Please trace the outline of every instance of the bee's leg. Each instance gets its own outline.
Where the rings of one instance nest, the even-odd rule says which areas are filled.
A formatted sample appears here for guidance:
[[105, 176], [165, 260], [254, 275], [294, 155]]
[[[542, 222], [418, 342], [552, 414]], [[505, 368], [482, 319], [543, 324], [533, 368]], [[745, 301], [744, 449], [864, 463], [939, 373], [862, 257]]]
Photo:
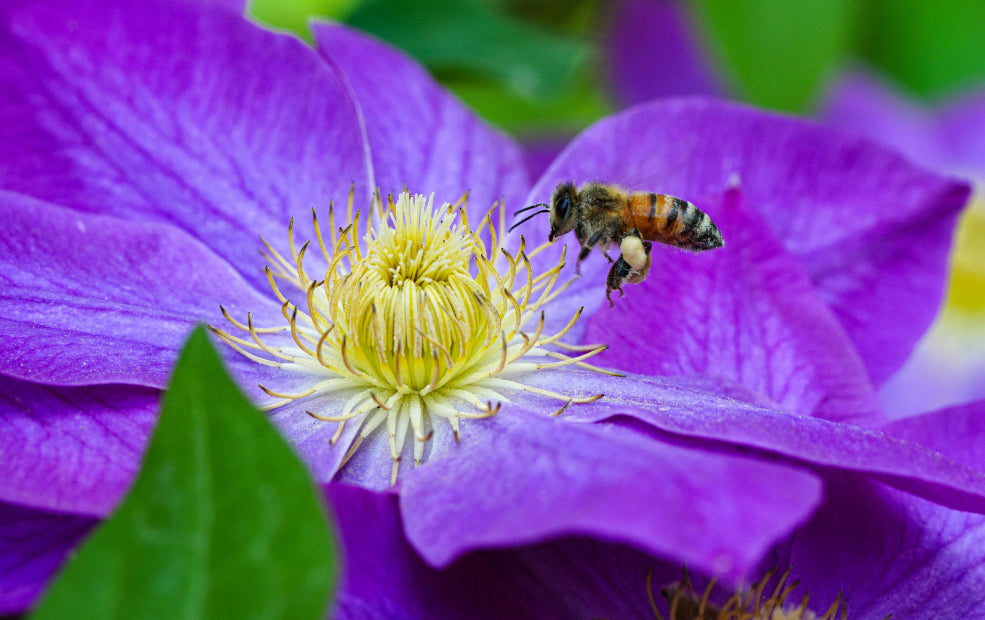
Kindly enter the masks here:
[[[638, 284], [645, 280], [651, 265], [651, 256], [652, 242], [644, 241], [641, 248], [634, 248], [634, 253], [642, 252], [644, 256], [643, 266], [636, 270], [627, 260], [624, 253], [619, 258], [611, 267], [607, 277], [606, 297], [611, 307], [615, 306], [611, 297], [611, 291], [618, 290], [621, 296], [626, 296], [621, 286], [626, 283]], [[630, 242], [629, 246], [636, 245]]]
[[606, 232], [604, 229], [597, 231], [583, 243], [579, 256], [579, 262], [585, 260], [591, 252], [592, 248], [596, 246], [602, 239]]
[[611, 296], [611, 291], [618, 290], [621, 296], [626, 296], [621, 286], [629, 277], [632, 271], [631, 267], [620, 254], [619, 259], [613, 263], [609, 271], [607, 278], [606, 297], [609, 302], [610, 307], [614, 306]]
[[614, 307], [614, 303], [611, 297], [611, 292], [614, 290], [618, 290], [621, 296], [625, 296], [625, 294], [622, 290], [620, 286], [612, 287], [607, 286], [606, 293], [606, 298], [608, 301], [610, 308]]
[[607, 288], [606, 293], [606, 297], [609, 303], [609, 307], [612, 308], [614, 307], [614, 303], [611, 297], [612, 290], [618, 290], [623, 297], [625, 295], [620, 288], [617, 287], [616, 289]]
[[580, 268], [581, 262], [587, 258], [591, 252], [592, 247], [587, 245], [583, 246], [578, 256], [575, 267], [575, 274], [580, 276]]

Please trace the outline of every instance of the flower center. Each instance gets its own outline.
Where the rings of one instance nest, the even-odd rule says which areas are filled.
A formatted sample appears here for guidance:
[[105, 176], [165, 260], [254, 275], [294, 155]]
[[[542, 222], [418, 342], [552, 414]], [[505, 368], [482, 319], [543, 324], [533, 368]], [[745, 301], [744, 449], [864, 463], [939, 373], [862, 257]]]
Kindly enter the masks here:
[[[458, 441], [461, 436], [459, 419], [488, 417], [497, 413], [511, 391], [522, 390], [563, 402], [557, 415], [572, 403], [596, 401], [601, 394], [575, 397], [526, 385], [518, 377], [531, 371], [574, 364], [604, 373], [582, 361], [604, 350], [605, 346], [573, 347], [559, 342], [581, 314], [581, 308], [557, 334], [544, 335], [544, 306], [562, 292], [567, 284], [555, 288], [564, 260], [543, 274], [535, 275], [529, 259], [547, 244], [526, 254], [522, 237], [516, 257], [504, 249], [492, 223], [492, 208], [477, 231], [471, 229], [464, 209], [447, 204], [435, 209], [431, 200], [403, 192], [395, 203], [376, 201], [376, 223], [359, 244], [359, 211], [353, 212], [350, 192], [347, 224], [326, 241], [314, 216], [317, 243], [327, 264], [323, 280], [311, 279], [304, 265], [310, 242], [295, 250], [292, 221], [289, 230], [290, 261], [265, 242], [269, 264], [266, 271], [273, 292], [281, 303], [286, 326], [257, 328], [249, 314], [245, 325], [221, 310], [232, 325], [250, 334], [248, 340], [213, 327], [212, 331], [241, 353], [256, 362], [314, 377], [310, 388], [298, 393], [282, 393], [260, 385], [265, 393], [280, 400], [265, 407], [269, 410], [304, 398], [312, 403], [309, 416], [339, 424], [331, 441], [335, 445], [350, 420], [360, 427], [342, 462], [343, 466], [366, 438], [386, 428], [393, 463], [391, 483], [395, 482], [407, 437], [412, 434], [415, 466], [424, 460], [426, 444], [435, 432], [450, 431]], [[584, 352], [574, 358], [547, 349], [548, 344]], [[330, 228], [335, 231], [333, 208], [329, 210]], [[506, 211], [500, 206], [500, 231]], [[523, 328], [536, 320], [532, 334]], [[284, 294], [277, 281], [288, 283]], [[488, 233], [488, 246], [479, 232]]]
[[352, 337], [351, 365], [372, 376], [377, 384], [391, 386], [395, 393], [424, 395], [440, 390], [467, 371], [475, 369], [473, 362], [484, 362], [489, 344], [496, 338], [506, 342], [497, 329], [508, 291], [484, 288], [468, 271], [475, 250], [474, 241], [467, 232], [456, 227], [452, 217], [438, 217], [423, 199], [413, 200], [402, 197], [390, 217], [390, 225], [379, 228], [367, 242], [367, 256], [353, 266], [351, 273], [342, 278], [329, 297], [329, 317], [341, 332]]
[[[780, 577], [771, 593], [766, 589], [774, 574], [773, 570], [747, 588], [735, 592], [720, 606], [709, 601], [716, 581], [712, 579], [700, 596], [695, 590], [686, 571], [683, 580], [663, 588], [661, 592], [668, 606], [670, 620], [847, 620], [847, 607], [843, 606], [840, 593], [822, 616], [809, 608], [809, 595], [796, 602], [789, 601], [790, 595], [799, 583], [787, 584], [790, 571], [789, 567]], [[646, 589], [651, 608], [656, 618], [663, 618], [653, 594], [652, 574], [648, 572], [646, 579]]]
[[980, 316], [985, 310], [985, 248], [981, 241], [985, 236], [985, 187], [980, 185], [976, 190], [975, 194], [960, 218], [953, 251], [953, 265], [948, 293], [947, 309], [971, 316]]

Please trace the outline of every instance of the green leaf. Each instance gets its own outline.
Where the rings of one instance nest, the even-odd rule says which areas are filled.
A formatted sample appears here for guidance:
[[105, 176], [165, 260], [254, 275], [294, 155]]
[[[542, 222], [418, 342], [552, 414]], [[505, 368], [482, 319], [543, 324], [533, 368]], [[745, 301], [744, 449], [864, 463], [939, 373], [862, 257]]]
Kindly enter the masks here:
[[310, 43], [312, 38], [308, 24], [308, 20], [315, 16], [337, 20], [342, 19], [353, 10], [360, 0], [254, 0], [249, 4], [248, 14], [264, 24], [275, 28], [292, 32]]
[[742, 3], [731, 0], [703, 0], [693, 5], [707, 35], [711, 49], [741, 97], [757, 105], [789, 111], [802, 111], [818, 98], [826, 84], [834, 75], [850, 51], [855, 25], [854, 3], [849, 0], [748, 0]]
[[489, 122], [514, 135], [527, 136], [572, 136], [600, 118], [614, 112], [613, 108], [597, 81], [578, 79], [548, 98], [534, 100], [518, 96], [489, 81], [463, 80], [450, 79], [444, 83], [449, 88], [468, 105]]
[[985, 3], [980, 0], [869, 0], [866, 14], [863, 52], [866, 57], [912, 90], [928, 99], [937, 99], [980, 86], [985, 80]]
[[38, 619], [91, 617], [100, 619], [181, 618], [323, 618], [335, 578], [336, 560], [322, 499], [299, 459], [266, 419], [243, 396], [229, 378], [201, 326], [189, 338], [164, 399], [163, 410], [135, 485], [115, 513], [88, 539], [51, 588], [34, 616]]
[[576, 66], [588, 56], [589, 47], [575, 37], [561, 34], [506, 16], [489, 0], [434, 0], [423, 2], [400, 0], [373, 0], [362, 3], [349, 17], [348, 22], [401, 48], [423, 63], [440, 78], [450, 73], [460, 72], [493, 79], [518, 95], [530, 98], [550, 97], [570, 79]]

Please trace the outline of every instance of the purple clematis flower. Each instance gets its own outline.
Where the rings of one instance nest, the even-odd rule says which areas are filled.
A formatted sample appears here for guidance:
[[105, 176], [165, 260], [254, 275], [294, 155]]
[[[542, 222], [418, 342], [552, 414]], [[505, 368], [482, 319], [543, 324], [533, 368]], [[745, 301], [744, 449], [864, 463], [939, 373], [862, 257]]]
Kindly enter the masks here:
[[[950, 301], [904, 365], [891, 376], [873, 375], [881, 402], [889, 416], [894, 418], [985, 398], [985, 329], [983, 325], [985, 278], [982, 235], [985, 230], [985, 210], [979, 193], [958, 229], [953, 257]], [[921, 165], [975, 179], [985, 178], [985, 144], [980, 138], [985, 128], [985, 98], [980, 92], [931, 108], [914, 103], [872, 74], [856, 70], [843, 77], [827, 94], [816, 115], [830, 125], [885, 143]], [[683, 4], [672, 0], [625, 0], [615, 4], [605, 47], [610, 66], [611, 90], [622, 105], [631, 105], [669, 94], [728, 95], [723, 78], [715, 76], [715, 67]], [[638, 46], [635, 42], [660, 31], [660, 45]]]
[[[358, 616], [382, 598], [395, 605], [391, 618], [408, 609], [414, 617], [478, 617], [590, 618], [594, 617], [653, 618], [647, 588], [662, 603], [659, 589], [682, 578], [680, 566], [644, 554], [626, 545], [572, 536], [514, 549], [475, 552], [442, 571], [429, 570], [402, 540], [397, 500], [349, 487], [334, 487], [329, 491], [336, 504], [346, 507], [336, 514], [344, 537], [356, 536], [364, 553], [351, 553], [346, 560], [361, 567], [340, 594], [336, 609], [347, 617]], [[827, 499], [810, 521], [768, 553], [760, 573], [793, 566], [786, 583], [801, 582], [787, 599], [796, 603], [809, 594], [809, 608], [821, 615], [840, 595], [850, 618], [883, 618], [887, 616], [913, 618], [957, 618], [981, 616], [983, 610], [981, 565], [985, 557], [985, 516], [944, 508], [858, 476], [830, 471], [825, 477]], [[914, 437], [937, 436], [948, 442], [948, 453], [970, 455], [980, 448], [982, 404], [959, 415], [947, 410], [909, 428]], [[733, 593], [732, 586], [720, 586], [712, 592], [719, 603]], [[949, 430], [968, 433], [945, 436], [938, 424], [945, 419]], [[708, 583], [694, 574], [699, 594]], [[412, 591], [394, 593], [393, 587], [414, 587]], [[768, 594], [775, 588], [775, 577], [765, 589]], [[667, 605], [659, 604], [667, 618]]]
[[[161, 2], [11, 2], [0, 8], [0, 262], [0, 343], [0, 614], [26, 610], [70, 547], [120, 500], [135, 470], [178, 347], [196, 320], [216, 325], [233, 373], [264, 407], [323, 484], [339, 516], [349, 566], [337, 606], [339, 616], [478, 616], [563, 617], [574, 599], [558, 590], [588, 581], [592, 610], [647, 601], [644, 581], [630, 562], [680, 566], [734, 580], [757, 571], [767, 555], [836, 539], [839, 514], [830, 507], [846, 497], [888, 506], [895, 525], [923, 534], [921, 549], [937, 553], [946, 543], [926, 534], [928, 516], [985, 512], [985, 479], [980, 462], [877, 429], [885, 420], [868, 379], [886, 377], [903, 361], [939, 303], [950, 231], [969, 190], [964, 184], [918, 168], [876, 145], [798, 121], [699, 99], [643, 105], [601, 122], [570, 144], [535, 184], [528, 183], [519, 147], [478, 120], [400, 53], [342, 26], [317, 24], [315, 49], [247, 23], [224, 6]], [[510, 235], [486, 210], [499, 199], [511, 209], [545, 200], [557, 181], [593, 179], [686, 196], [718, 221], [727, 246], [705, 257], [656, 247], [651, 275], [610, 310], [605, 303], [605, 260], [592, 255], [573, 281], [560, 244], [535, 250], [547, 227], [535, 218]], [[468, 202], [457, 213], [400, 191], [404, 188], [453, 203], [468, 189]], [[860, 566], [883, 560], [887, 546], [858, 551]], [[369, 202], [376, 189], [395, 198], [382, 214]], [[599, 580], [624, 557], [627, 579]], [[966, 586], [951, 593], [971, 608], [981, 604]], [[547, 581], [541, 599], [513, 584]], [[351, 194], [363, 225], [339, 207]], [[803, 546], [789, 535], [800, 525], [813, 532]], [[394, 280], [424, 293], [390, 295]], [[622, 374], [583, 362], [594, 353]], [[946, 564], [980, 576], [971, 560]], [[570, 578], [554, 551], [572, 556]], [[592, 549], [605, 549], [605, 559], [593, 567]]]
[[965, 212], [957, 234], [952, 259], [952, 274], [947, 306], [906, 364], [879, 392], [889, 416], [898, 417], [985, 398], [985, 294], [985, 255], [982, 251], [985, 228], [985, 205], [981, 189], [985, 176], [985, 148], [980, 137], [985, 131], [985, 94], [979, 92], [934, 108], [922, 107], [908, 100], [872, 75], [856, 72], [847, 76], [832, 90], [819, 115], [825, 122], [854, 131], [890, 145], [914, 161], [935, 169], [959, 173], [977, 181], [976, 198]]

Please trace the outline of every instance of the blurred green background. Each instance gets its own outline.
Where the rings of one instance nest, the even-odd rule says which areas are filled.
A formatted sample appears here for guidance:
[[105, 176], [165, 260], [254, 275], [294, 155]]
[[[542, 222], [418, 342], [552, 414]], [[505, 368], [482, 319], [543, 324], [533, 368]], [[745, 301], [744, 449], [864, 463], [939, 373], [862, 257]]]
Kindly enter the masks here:
[[[397, 45], [425, 64], [436, 77], [491, 122], [509, 132], [521, 135], [529, 131], [570, 133], [617, 109], [602, 74], [605, 40], [621, 2], [596, 0], [545, 1], [525, 0], [254, 0], [250, 13], [263, 23], [295, 32], [308, 39], [307, 20], [315, 16], [348, 23]], [[675, 5], [687, 15], [705, 58], [715, 67], [729, 96], [765, 107], [800, 113], [810, 112], [830, 81], [845, 67], [859, 61], [880, 70], [914, 99], [931, 105], [985, 82], [985, 3], [980, 0], [746, 0], [707, 0], [691, 2], [652, 0], [653, 5]], [[661, 30], [654, 29], [649, 45], [663, 44]]]

